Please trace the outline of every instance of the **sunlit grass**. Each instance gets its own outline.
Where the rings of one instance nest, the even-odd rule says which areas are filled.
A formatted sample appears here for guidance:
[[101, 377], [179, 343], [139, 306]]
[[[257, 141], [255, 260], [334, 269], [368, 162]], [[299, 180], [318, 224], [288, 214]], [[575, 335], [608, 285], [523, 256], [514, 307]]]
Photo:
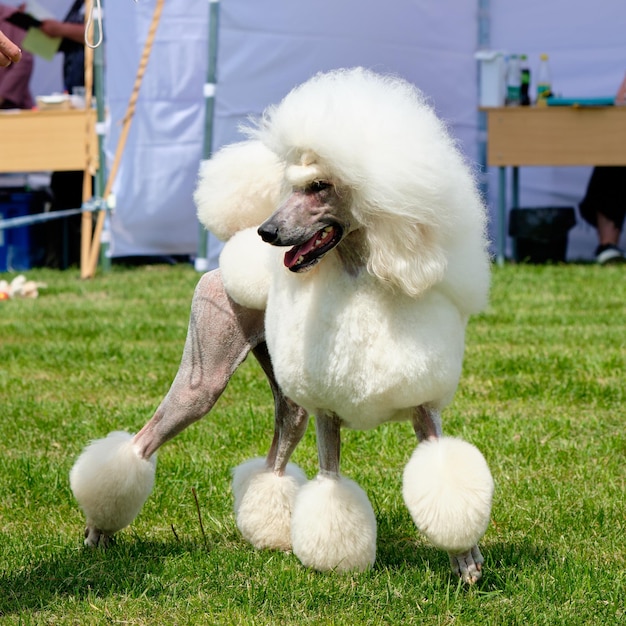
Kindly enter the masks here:
[[[272, 398], [259, 368], [251, 358], [241, 368], [211, 414], [160, 450], [155, 490], [134, 525], [119, 534], [117, 544], [107, 552], [82, 548], [82, 517], [69, 490], [68, 471], [85, 443], [114, 429], [139, 430], [170, 387], [181, 357], [192, 293], [199, 276], [187, 266], [122, 269], [82, 282], [74, 271], [33, 270], [28, 276], [48, 284], [37, 300], [0, 302], [0, 622], [10, 624], [420, 624], [619, 624], [625, 619], [626, 547], [625, 516], [626, 414], [626, 272], [620, 267], [570, 266], [495, 268], [491, 305], [469, 324], [464, 376], [455, 400], [444, 414], [444, 430], [473, 442], [485, 453], [496, 481], [493, 520], [482, 545], [486, 560], [484, 580], [468, 590], [450, 575], [446, 556], [417, 535], [400, 494], [402, 470], [416, 444], [409, 424], [390, 424], [371, 432], [345, 432], [341, 469], [366, 489], [378, 520], [378, 558], [372, 571], [354, 575], [320, 574], [306, 570], [293, 555], [254, 550], [241, 539], [232, 518], [231, 469], [242, 461], [266, 453], [272, 435]], [[293, 458], [312, 477], [317, 469], [315, 438], [311, 425]]]

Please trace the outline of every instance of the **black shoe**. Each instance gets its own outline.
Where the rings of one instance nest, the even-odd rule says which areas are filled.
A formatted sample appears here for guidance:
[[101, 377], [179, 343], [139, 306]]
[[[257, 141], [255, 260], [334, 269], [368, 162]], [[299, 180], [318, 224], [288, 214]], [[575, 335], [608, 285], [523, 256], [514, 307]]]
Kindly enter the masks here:
[[620, 263], [626, 262], [626, 258], [623, 251], [615, 245], [611, 244], [599, 245], [595, 252], [596, 262], [601, 265]]

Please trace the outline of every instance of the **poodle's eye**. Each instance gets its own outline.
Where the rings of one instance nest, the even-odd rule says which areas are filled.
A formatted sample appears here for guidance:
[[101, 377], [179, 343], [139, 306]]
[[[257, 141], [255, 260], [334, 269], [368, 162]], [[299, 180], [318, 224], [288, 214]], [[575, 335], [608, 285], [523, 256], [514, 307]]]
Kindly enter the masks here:
[[331, 183], [324, 181], [314, 181], [307, 187], [307, 191], [314, 193], [317, 193], [323, 190], [331, 187]]

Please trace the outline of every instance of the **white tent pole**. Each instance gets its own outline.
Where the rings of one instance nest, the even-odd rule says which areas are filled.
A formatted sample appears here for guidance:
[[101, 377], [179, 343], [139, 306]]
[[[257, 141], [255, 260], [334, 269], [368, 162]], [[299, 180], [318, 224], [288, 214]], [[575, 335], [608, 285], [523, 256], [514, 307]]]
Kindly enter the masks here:
[[[217, 61], [219, 14], [219, 0], [209, 0], [209, 15], [208, 62], [207, 79], [204, 87], [205, 109], [205, 127], [203, 149], [203, 161], [210, 159], [212, 154], [213, 133], [215, 102], [215, 95], [217, 80]], [[199, 223], [198, 246], [195, 262], [195, 269], [200, 272], [206, 272], [209, 267], [207, 230]]]

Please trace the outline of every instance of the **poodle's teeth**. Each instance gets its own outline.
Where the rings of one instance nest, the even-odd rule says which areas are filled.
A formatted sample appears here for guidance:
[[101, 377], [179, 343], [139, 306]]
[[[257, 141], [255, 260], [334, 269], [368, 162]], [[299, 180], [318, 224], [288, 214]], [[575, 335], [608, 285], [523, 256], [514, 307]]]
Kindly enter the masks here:
[[301, 264], [304, 260], [304, 256], [302, 255], [298, 258], [297, 263], [297, 264]]
[[323, 240], [327, 238], [332, 230], [332, 226], [327, 226], [321, 233], [321, 237], [315, 241], [315, 245], [318, 246], [323, 242]]

